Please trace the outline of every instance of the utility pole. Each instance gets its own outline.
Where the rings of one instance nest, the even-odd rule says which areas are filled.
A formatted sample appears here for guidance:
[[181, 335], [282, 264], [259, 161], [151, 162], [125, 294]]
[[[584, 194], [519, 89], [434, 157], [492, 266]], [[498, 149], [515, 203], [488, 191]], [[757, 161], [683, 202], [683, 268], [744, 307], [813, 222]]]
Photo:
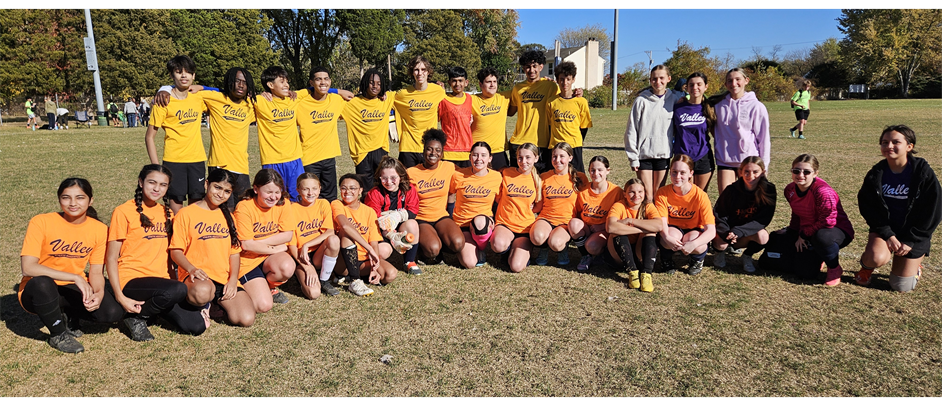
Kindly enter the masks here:
[[612, 112], [617, 110], [618, 79], [617, 74], [617, 55], [618, 33], [618, 18], [619, 16], [618, 9], [614, 9], [614, 35], [611, 44], [610, 69], [610, 75], [612, 79]]
[[645, 51], [645, 52], [649, 57], [649, 65], [648, 70], [650, 70], [652, 66], [653, 62], [653, 50], [651, 51]]
[[87, 69], [93, 72], [93, 76], [96, 94], [97, 110], [97, 121], [99, 126], [107, 126], [107, 122], [104, 115], [105, 113], [98, 64], [97, 55], [90, 12], [90, 9], [84, 9], [88, 37], [84, 38], [87, 62]]

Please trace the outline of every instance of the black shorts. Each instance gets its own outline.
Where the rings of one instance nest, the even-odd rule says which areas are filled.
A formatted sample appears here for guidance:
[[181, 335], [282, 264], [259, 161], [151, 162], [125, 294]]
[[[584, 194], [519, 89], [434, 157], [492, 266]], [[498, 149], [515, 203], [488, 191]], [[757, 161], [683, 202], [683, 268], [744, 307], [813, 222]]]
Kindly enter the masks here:
[[651, 170], [658, 171], [667, 170], [669, 162], [669, 159], [664, 158], [662, 159], [643, 159], [639, 161], [639, 170]]
[[692, 231], [697, 231], [701, 233], [704, 231], [704, 228], [698, 228], [684, 229], [675, 225], [669, 225], [667, 226], [681, 231], [682, 231], [682, 234], [686, 234]]
[[456, 161], [450, 160], [444, 160], [444, 161], [453, 163], [457, 168], [467, 168], [471, 166], [470, 160], [460, 160]]
[[716, 167], [718, 171], [724, 171], [724, 170], [728, 171], [732, 171], [738, 174], [738, 169], [740, 168], [735, 167], [731, 167], [719, 165], [716, 166], [718, 167]]
[[409, 152], [403, 152], [399, 151], [399, 161], [407, 168], [413, 167], [418, 165], [424, 163], [424, 157], [423, 153]]
[[[553, 168], [551, 160], [552, 154], [552, 149], [549, 148], [539, 147], [540, 154], [539, 159], [534, 165], [534, 166], [538, 171], [540, 173], [547, 171]], [[516, 158], [516, 156], [513, 157]]]
[[544, 218], [537, 218], [536, 222], [537, 221], [542, 221], [550, 225], [553, 230], [558, 227], [564, 227], [568, 230], [569, 225], [568, 223], [558, 224], [554, 224], [552, 223], [548, 220]]
[[[573, 147], [573, 158], [571, 163], [577, 172], [585, 172], [585, 169], [583, 159], [583, 147]], [[549, 166], [546, 170], [553, 169], [551, 159], [548, 163]]]
[[238, 279], [239, 282], [244, 285], [248, 282], [254, 279], [261, 278], [266, 278], [264, 273], [263, 268], [265, 261], [264, 261], [247, 273]]
[[795, 110], [795, 114], [796, 120], [807, 120], [810, 114], [810, 110], [798, 109], [799, 110]]
[[224, 170], [234, 177], [236, 181], [234, 185], [232, 185], [232, 193], [229, 199], [228, 204], [230, 211], [234, 210], [236, 205], [241, 199], [246, 190], [251, 189], [251, 183], [250, 176], [246, 174], [243, 174], [226, 170], [224, 168], [218, 167], [210, 166], [207, 173], [211, 172], [216, 169], [220, 169]]
[[513, 240], [515, 240], [518, 238], [525, 238], [529, 239], [529, 234], [527, 233], [519, 233], [513, 232], [506, 225], [502, 224], [497, 224], [497, 227], [502, 227], [513, 233], [514, 237]]
[[364, 190], [370, 190], [373, 186], [373, 177], [378, 166], [383, 157], [388, 155], [387, 151], [381, 148], [377, 149], [369, 152], [360, 163], [355, 165], [355, 172], [365, 184], [362, 185]]
[[450, 218], [450, 216], [446, 216], [434, 221], [427, 221], [423, 220], [415, 219], [418, 224], [426, 224], [430, 225], [434, 227], [438, 224], [437, 223], [446, 218]]
[[708, 153], [700, 159], [694, 162], [694, 166], [693, 171], [694, 175], [700, 175], [714, 172], [714, 168], [715, 164], [712, 150], [708, 149]]
[[[213, 281], [215, 288], [215, 292], [213, 301], [217, 303], [218, 305], [218, 300], [223, 297], [224, 284], [216, 283], [218, 282]], [[245, 290], [241, 287], [237, 287], [237, 292], [241, 291]]]
[[316, 174], [319, 178], [321, 189], [319, 197], [329, 202], [337, 199], [337, 183], [336, 158], [330, 158], [312, 163], [304, 166], [304, 171], [310, 173]]
[[196, 202], [205, 196], [205, 190], [206, 168], [205, 161], [201, 162], [185, 163], [177, 163], [164, 161], [163, 165], [169, 169], [172, 175], [172, 178], [167, 191], [167, 197], [172, 200], [181, 204], [189, 200], [190, 203]]
[[492, 169], [499, 171], [507, 167], [511, 166], [509, 161], [507, 157], [507, 152], [502, 150], [501, 152], [493, 153], [491, 165]]

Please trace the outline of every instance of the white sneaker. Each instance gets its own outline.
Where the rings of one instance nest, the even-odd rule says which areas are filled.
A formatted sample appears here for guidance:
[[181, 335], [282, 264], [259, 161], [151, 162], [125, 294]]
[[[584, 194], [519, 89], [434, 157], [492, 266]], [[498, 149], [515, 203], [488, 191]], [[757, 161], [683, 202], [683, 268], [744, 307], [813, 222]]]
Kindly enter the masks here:
[[356, 279], [349, 285], [348, 290], [356, 296], [370, 296], [375, 292], [371, 288], [367, 287], [363, 281], [359, 279]]
[[721, 251], [719, 251], [714, 254], [713, 265], [716, 268], [722, 268], [726, 266], [726, 256], [725, 252]]
[[747, 273], [755, 273], [756, 271], [755, 265], [754, 265], [752, 256], [744, 255], [742, 256], [743, 268]]

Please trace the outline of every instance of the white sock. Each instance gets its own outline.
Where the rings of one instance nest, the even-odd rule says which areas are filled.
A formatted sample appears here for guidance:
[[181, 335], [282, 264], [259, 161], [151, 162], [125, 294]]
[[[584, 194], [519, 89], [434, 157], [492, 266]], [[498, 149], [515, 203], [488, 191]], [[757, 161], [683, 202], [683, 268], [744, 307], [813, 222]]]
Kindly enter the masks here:
[[337, 261], [338, 257], [331, 257], [324, 255], [322, 262], [322, 268], [319, 277], [320, 281], [327, 281], [330, 277]]

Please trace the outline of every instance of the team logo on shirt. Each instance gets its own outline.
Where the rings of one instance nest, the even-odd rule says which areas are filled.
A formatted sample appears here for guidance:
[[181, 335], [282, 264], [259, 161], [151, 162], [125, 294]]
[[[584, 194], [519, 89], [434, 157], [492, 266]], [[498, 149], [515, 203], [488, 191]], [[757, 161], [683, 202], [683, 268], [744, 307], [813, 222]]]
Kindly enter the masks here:
[[83, 242], [78, 241], [70, 242], [66, 242], [61, 239], [56, 239], [49, 243], [53, 253], [48, 256], [52, 257], [65, 258], [84, 258], [92, 251], [92, 247], [86, 247]]
[[185, 124], [196, 121], [201, 117], [201, 112], [194, 111], [193, 109], [190, 109], [185, 112], [181, 110], [176, 111], [175, 116], [180, 124]]
[[527, 198], [532, 197], [535, 192], [534, 190], [526, 185], [517, 185], [512, 183], [507, 185], [507, 197], [522, 197]]
[[418, 194], [422, 194], [440, 190], [445, 186], [445, 180], [441, 179], [434, 178], [427, 180], [419, 180], [416, 184]]
[[557, 109], [553, 111], [554, 120], [557, 122], [573, 122], [576, 120], [576, 116], [572, 112], [567, 110], [561, 111]]
[[701, 113], [697, 112], [692, 114], [688, 113], [684, 113], [679, 115], [680, 121], [680, 125], [685, 127], [688, 126], [692, 126], [699, 125], [705, 122], [706, 120]]
[[334, 117], [334, 113], [327, 111], [322, 111], [320, 112], [316, 111], [312, 111], [310, 114], [312, 120], [311, 123], [316, 124], [332, 121]]
[[284, 109], [272, 109], [272, 118], [273, 116], [272, 122], [281, 122], [290, 120], [294, 120], [294, 115], [295, 113], [293, 109], [286, 108]]
[[360, 112], [362, 121], [365, 123], [380, 121], [386, 119], [386, 112], [379, 110], [375, 110], [369, 111], [366, 109], [362, 109]]
[[347, 217], [347, 219], [356, 229], [360, 234], [365, 236], [368, 232], [369, 230], [369, 226], [367, 225], [362, 225], [354, 219], [351, 217]]
[[166, 222], [160, 222], [158, 223], [153, 223], [153, 225], [149, 227], [145, 226], [143, 228], [146, 235], [142, 238], [149, 240], [157, 238], [167, 238], [166, 232], [167, 232], [166, 226]]
[[692, 219], [696, 213], [696, 211], [687, 209], [688, 208], [673, 206], [668, 206], [669, 217], [679, 219]]
[[434, 106], [432, 103], [425, 100], [418, 100], [414, 99], [409, 101], [409, 107], [410, 111], [425, 111], [430, 109]]
[[272, 221], [265, 223], [253, 223], [253, 232], [255, 233], [254, 238], [255, 239], [265, 238], [266, 237], [276, 233], [279, 229], [278, 225]]
[[603, 218], [607, 217], [609, 210], [604, 210], [601, 206], [597, 205], [591, 206], [587, 203], [583, 203], [582, 208], [582, 214], [587, 217], [592, 218]]
[[316, 232], [319, 232], [322, 227], [324, 220], [322, 219], [313, 219], [310, 221], [303, 221], [298, 222], [298, 229], [302, 238], [310, 235]]
[[484, 105], [480, 106], [480, 116], [486, 116], [500, 113], [502, 105], [498, 104], [493, 105]]
[[544, 100], [544, 95], [536, 91], [525, 91], [520, 94], [521, 100], [524, 103], [538, 103]]
[[208, 224], [203, 222], [199, 222], [194, 227], [198, 234], [201, 234], [198, 240], [204, 240], [224, 238], [230, 238], [229, 233], [229, 229], [227, 226], [217, 223]]
[[246, 119], [247, 115], [246, 109], [232, 107], [231, 105], [227, 104], [223, 106], [223, 116], [225, 120], [230, 121], [235, 121], [242, 122]]
[[479, 198], [485, 198], [491, 195], [492, 191], [491, 189], [481, 186], [468, 185], [464, 187], [464, 197], [468, 199]]
[[750, 208], [738, 209], [734, 210], [735, 213], [737, 217], [744, 218], [749, 218], [753, 216], [756, 212], [757, 211], [757, 207], [748, 207]]
[[551, 185], [545, 185], [544, 188], [544, 195], [547, 199], [568, 198], [575, 192], [571, 187], [563, 185], [561, 186], [555, 187]]
[[908, 186], [904, 184], [900, 184], [894, 187], [890, 185], [884, 184], [882, 186], [883, 196], [889, 198], [901, 200], [905, 200], [908, 199], [909, 190]]

